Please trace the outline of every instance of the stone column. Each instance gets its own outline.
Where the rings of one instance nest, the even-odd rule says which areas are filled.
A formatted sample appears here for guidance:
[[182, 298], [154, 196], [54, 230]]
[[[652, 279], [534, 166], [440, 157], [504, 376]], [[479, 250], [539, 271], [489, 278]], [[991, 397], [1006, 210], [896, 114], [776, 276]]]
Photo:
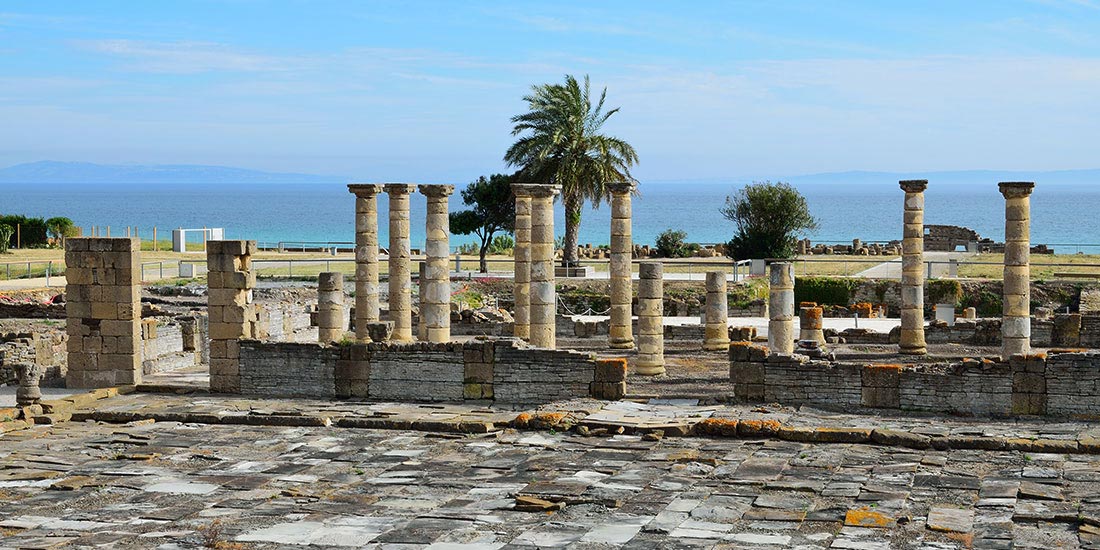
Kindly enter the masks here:
[[427, 330], [423, 314], [425, 307], [426, 271], [427, 264], [424, 260], [418, 263], [418, 285], [419, 289], [418, 296], [418, 311], [417, 338], [421, 341], [427, 341]]
[[639, 263], [638, 318], [637, 358], [634, 371], [639, 375], [660, 375], [665, 373], [664, 358], [663, 295], [663, 265], [660, 261]]
[[610, 280], [610, 311], [609, 344], [612, 349], [630, 349], [634, 347], [632, 332], [632, 248], [632, 225], [631, 196], [635, 188], [634, 184], [630, 182], [609, 183], [611, 193]]
[[794, 350], [794, 285], [793, 264], [789, 262], [777, 262], [769, 265], [769, 307], [768, 344], [770, 352], [782, 354], [792, 354]]
[[420, 318], [425, 327], [426, 341], [439, 343], [450, 342], [450, 305], [449, 236], [448, 197], [453, 193], [454, 185], [419, 185], [419, 191], [427, 197], [426, 239], [426, 265], [425, 272], [426, 280], [421, 282], [421, 304]]
[[1001, 182], [998, 186], [1006, 201], [1005, 240], [1003, 287], [1002, 353], [1005, 360], [1016, 354], [1030, 354], [1031, 321], [1030, 316], [1030, 268], [1029, 264], [1030, 244], [1030, 197], [1035, 184], [1031, 182]]
[[210, 341], [209, 363], [210, 367], [210, 391], [215, 392], [238, 393], [240, 389], [239, 359], [240, 355], [240, 339], [258, 339], [265, 336], [259, 322], [259, 315], [253, 303], [252, 291], [256, 283], [255, 272], [251, 270], [251, 257], [256, 251], [256, 241], [207, 241], [208, 287], [208, 333]]
[[900, 188], [905, 191], [904, 208], [904, 223], [902, 247], [901, 318], [899, 350], [902, 354], [920, 355], [927, 353], [924, 329], [924, 291], [925, 269], [923, 260], [924, 234], [923, 212], [924, 206], [924, 192], [927, 187], [927, 180], [900, 180]]
[[393, 324], [392, 341], [401, 342], [413, 342], [412, 325], [411, 271], [410, 260], [411, 254], [410, 231], [410, 194], [416, 190], [416, 186], [411, 184], [388, 184], [383, 187], [389, 198], [389, 232], [388, 289], [389, 319]]
[[725, 271], [706, 272], [705, 334], [704, 350], [728, 350], [730, 344], [728, 322], [728, 310], [727, 279]]
[[99, 388], [122, 385], [140, 384], [142, 380], [142, 361], [140, 285], [141, 275], [139, 243], [135, 238], [68, 238], [65, 243], [66, 283], [65, 302], [68, 335], [66, 384], [68, 388]]
[[800, 328], [799, 333], [799, 340], [805, 340], [817, 342], [819, 346], [824, 345], [825, 341], [823, 330], [823, 308], [813, 305], [808, 306], [803, 306], [799, 308], [799, 321]]
[[513, 184], [512, 188], [515, 199], [516, 213], [514, 231], [515, 238], [514, 253], [514, 282], [513, 286], [514, 304], [514, 336], [526, 340], [530, 338], [530, 281], [531, 273], [530, 269], [531, 253], [531, 212], [532, 204], [530, 192], [526, 187], [532, 184]]
[[349, 191], [356, 196], [355, 233], [356, 248], [355, 253], [356, 264], [355, 285], [355, 324], [356, 340], [360, 342], [370, 342], [366, 325], [379, 321], [378, 262], [377, 216], [377, 194], [381, 192], [383, 186], [379, 184], [349, 184]]
[[560, 186], [552, 185], [529, 185], [528, 189], [532, 197], [531, 214], [530, 275], [531, 279], [530, 302], [530, 331], [529, 342], [536, 347], [552, 349], [556, 347], [556, 298], [554, 262], [554, 198], [560, 191]]
[[324, 344], [338, 341], [342, 339], [346, 329], [344, 314], [343, 274], [336, 272], [321, 272], [318, 277], [318, 341]]
[[33, 363], [18, 363], [14, 365], [15, 372], [18, 379], [18, 387], [16, 391], [16, 406], [21, 407], [29, 407], [40, 403], [42, 396], [40, 388], [40, 383], [43, 373], [42, 367]]

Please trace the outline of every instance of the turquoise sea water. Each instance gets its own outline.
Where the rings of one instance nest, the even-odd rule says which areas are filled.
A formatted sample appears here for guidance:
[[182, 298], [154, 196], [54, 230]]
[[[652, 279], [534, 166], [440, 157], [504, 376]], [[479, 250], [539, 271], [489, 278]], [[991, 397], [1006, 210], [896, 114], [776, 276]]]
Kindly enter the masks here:
[[[113, 236], [124, 226], [137, 226], [147, 239], [154, 224], [163, 240], [172, 227], [225, 227], [227, 238], [255, 239], [259, 241], [353, 241], [354, 200], [342, 184], [250, 184], [139, 185], [135, 184], [37, 185], [3, 184], [0, 212], [38, 216], [66, 216], [82, 227], [111, 225]], [[816, 241], [843, 242], [856, 238], [871, 241], [901, 238], [902, 194], [895, 181], [878, 184], [818, 183], [799, 185], [821, 227], [808, 237]], [[710, 243], [729, 240], [734, 226], [718, 213], [726, 197], [738, 188], [732, 184], [643, 184], [633, 204], [635, 243], [652, 243], [660, 231], [670, 228], [685, 230], [690, 241]], [[1063, 184], [1039, 186], [1032, 197], [1032, 239], [1034, 243], [1081, 243], [1095, 245], [1082, 251], [1100, 253], [1100, 222], [1095, 212], [1100, 200], [1100, 186]], [[988, 184], [930, 185], [926, 198], [926, 223], [962, 225], [976, 230], [983, 236], [1002, 241], [1004, 202], [994, 182]], [[580, 243], [607, 244], [610, 210], [606, 206], [583, 214]], [[414, 246], [423, 241], [424, 199], [414, 196], [412, 234]], [[386, 199], [382, 194], [379, 203], [380, 242], [386, 243]], [[563, 233], [563, 210], [557, 205], [557, 234]], [[462, 207], [457, 191], [452, 198], [452, 211]], [[451, 244], [472, 241], [474, 237], [454, 236]], [[1059, 252], [1077, 252], [1077, 247], [1060, 246]]]

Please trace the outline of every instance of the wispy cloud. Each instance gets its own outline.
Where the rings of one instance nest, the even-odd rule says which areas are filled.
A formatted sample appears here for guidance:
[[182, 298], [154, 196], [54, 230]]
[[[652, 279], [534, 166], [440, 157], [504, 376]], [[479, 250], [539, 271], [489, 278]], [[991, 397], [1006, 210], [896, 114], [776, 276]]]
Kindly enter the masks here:
[[190, 74], [208, 72], [259, 72], [288, 71], [301, 64], [301, 60], [293, 57], [282, 57], [244, 51], [227, 45], [209, 42], [158, 42], [121, 39], [76, 41], [77, 45], [89, 51], [106, 54], [124, 60], [124, 69], [144, 72], [179, 74]]

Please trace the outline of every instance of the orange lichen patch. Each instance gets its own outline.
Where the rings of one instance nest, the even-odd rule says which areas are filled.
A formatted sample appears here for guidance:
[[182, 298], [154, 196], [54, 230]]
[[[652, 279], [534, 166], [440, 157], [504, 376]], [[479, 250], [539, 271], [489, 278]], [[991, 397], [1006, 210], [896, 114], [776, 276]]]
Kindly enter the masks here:
[[800, 308], [814, 308], [818, 306], [819, 305], [815, 302], [810, 302], [806, 301], [808, 302], [800, 302], [799, 305]]
[[821, 319], [823, 316], [823, 308], [813, 307], [811, 308], [806, 308], [801, 311], [801, 313], [806, 319], [811, 320]]
[[902, 365], [898, 364], [870, 364], [865, 366], [865, 368], [870, 370], [895, 371], [899, 371], [902, 369]]
[[861, 508], [847, 511], [844, 525], [869, 528], [890, 528], [896, 525], [896, 520], [892, 518], [871, 510], [866, 506]]
[[595, 363], [611, 366], [620, 366], [626, 369], [627, 363], [627, 358], [605, 358], [603, 359], [597, 359]]
[[773, 420], [740, 420], [738, 426], [738, 434], [745, 436], [763, 436], [774, 435], [778, 433], [781, 426], [780, 422]]
[[1090, 351], [1086, 348], [1055, 348], [1048, 351], [1049, 354], [1054, 354], [1077, 353], [1084, 353]]
[[870, 318], [874, 316], [874, 309], [872, 304], [867, 302], [861, 302], [852, 305], [850, 309], [861, 316], [866, 318]]
[[1026, 360], [1047, 360], [1047, 354], [1042, 352], [1036, 352], [1038, 353], [1024, 354], [1023, 357]]
[[729, 437], [734, 437], [737, 433], [738, 421], [733, 419], [711, 418], [707, 418], [696, 424], [695, 429], [698, 434], [711, 435]]
[[973, 544], [974, 533], [946, 533], [944, 536], [949, 539], [955, 541], [960, 542], [964, 548], [971, 548]]
[[736, 341], [729, 343], [730, 347], [752, 347], [755, 345], [751, 342], [747, 341]]
[[512, 422], [513, 426], [519, 428], [523, 428], [527, 426], [530, 422], [532, 418], [532, 415], [528, 413], [520, 413]]

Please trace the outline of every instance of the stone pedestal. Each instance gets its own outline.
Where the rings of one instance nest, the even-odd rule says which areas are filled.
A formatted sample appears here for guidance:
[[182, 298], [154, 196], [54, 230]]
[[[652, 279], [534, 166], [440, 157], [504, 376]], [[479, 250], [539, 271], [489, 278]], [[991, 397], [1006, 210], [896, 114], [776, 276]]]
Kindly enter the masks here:
[[377, 209], [377, 194], [381, 192], [383, 186], [379, 184], [350, 184], [347, 189], [355, 195], [355, 240], [356, 244], [355, 255], [356, 263], [355, 286], [355, 316], [356, 340], [360, 342], [370, 342], [366, 327], [379, 319]]
[[420, 317], [425, 329], [426, 341], [437, 343], [450, 342], [450, 296], [451, 292], [449, 262], [449, 219], [448, 197], [453, 193], [454, 185], [419, 185], [419, 191], [427, 197], [426, 239], [426, 255], [425, 280], [421, 282], [421, 304]]
[[514, 229], [515, 240], [514, 249], [514, 283], [513, 287], [514, 303], [514, 336], [526, 340], [530, 338], [530, 300], [531, 222], [531, 210], [532, 206], [531, 197], [526, 187], [532, 184], [513, 184], [512, 187], [515, 198], [516, 213]]
[[529, 342], [536, 347], [554, 349], [556, 345], [556, 297], [554, 263], [554, 217], [553, 206], [554, 198], [560, 191], [560, 186], [552, 185], [528, 185], [527, 190], [531, 197], [531, 253], [530, 274], [531, 278], [530, 303], [530, 329]]
[[794, 283], [793, 264], [789, 262], [777, 262], [769, 265], [769, 304], [768, 346], [771, 353], [792, 354], [794, 350]]
[[256, 241], [207, 241], [208, 287], [208, 333], [210, 341], [210, 391], [215, 392], [240, 393], [240, 380], [239, 363], [241, 339], [261, 339], [266, 336], [266, 331], [260, 326], [258, 313], [254, 305], [252, 292], [256, 283], [255, 272], [251, 270], [251, 257], [256, 251]]
[[19, 407], [29, 407], [40, 403], [42, 396], [40, 388], [40, 382], [43, 374], [43, 370], [41, 366], [31, 363], [19, 363], [14, 366], [18, 380], [18, 387], [16, 390], [16, 405]]
[[900, 187], [905, 191], [904, 208], [904, 223], [902, 247], [901, 318], [899, 353], [917, 355], [927, 353], [924, 330], [924, 289], [925, 267], [923, 262], [924, 232], [923, 216], [924, 200], [924, 192], [927, 187], [927, 180], [906, 180], [900, 182]]
[[1030, 353], [1031, 322], [1030, 317], [1030, 196], [1035, 185], [1033, 182], [1000, 182], [999, 188], [1006, 201], [1005, 240], [1003, 287], [1002, 354], [1006, 360], [1013, 355]]
[[799, 326], [800, 324], [799, 337], [799, 341], [816, 341], [820, 347], [825, 344], [825, 338], [823, 332], [823, 308], [817, 306], [799, 307]]
[[663, 303], [663, 265], [659, 262], [641, 262], [639, 266], [639, 283], [637, 312], [638, 318], [637, 353], [635, 372], [639, 375], [660, 375], [665, 373], [664, 352]]
[[340, 341], [343, 337], [347, 326], [344, 317], [344, 307], [343, 274], [336, 272], [321, 272], [318, 277], [318, 339], [321, 344]]
[[613, 349], [630, 349], [634, 347], [632, 332], [632, 313], [631, 308], [633, 296], [632, 283], [632, 227], [631, 196], [635, 188], [632, 182], [609, 183], [611, 194], [610, 276], [610, 309], [609, 346]]
[[728, 350], [729, 344], [727, 280], [726, 272], [706, 272], [705, 334], [704, 350]]
[[411, 252], [410, 233], [410, 194], [416, 190], [416, 186], [411, 184], [385, 184], [384, 189], [389, 198], [389, 256], [388, 263], [389, 319], [394, 327], [390, 338], [396, 342], [413, 342], [412, 325], [411, 268], [410, 263]]

